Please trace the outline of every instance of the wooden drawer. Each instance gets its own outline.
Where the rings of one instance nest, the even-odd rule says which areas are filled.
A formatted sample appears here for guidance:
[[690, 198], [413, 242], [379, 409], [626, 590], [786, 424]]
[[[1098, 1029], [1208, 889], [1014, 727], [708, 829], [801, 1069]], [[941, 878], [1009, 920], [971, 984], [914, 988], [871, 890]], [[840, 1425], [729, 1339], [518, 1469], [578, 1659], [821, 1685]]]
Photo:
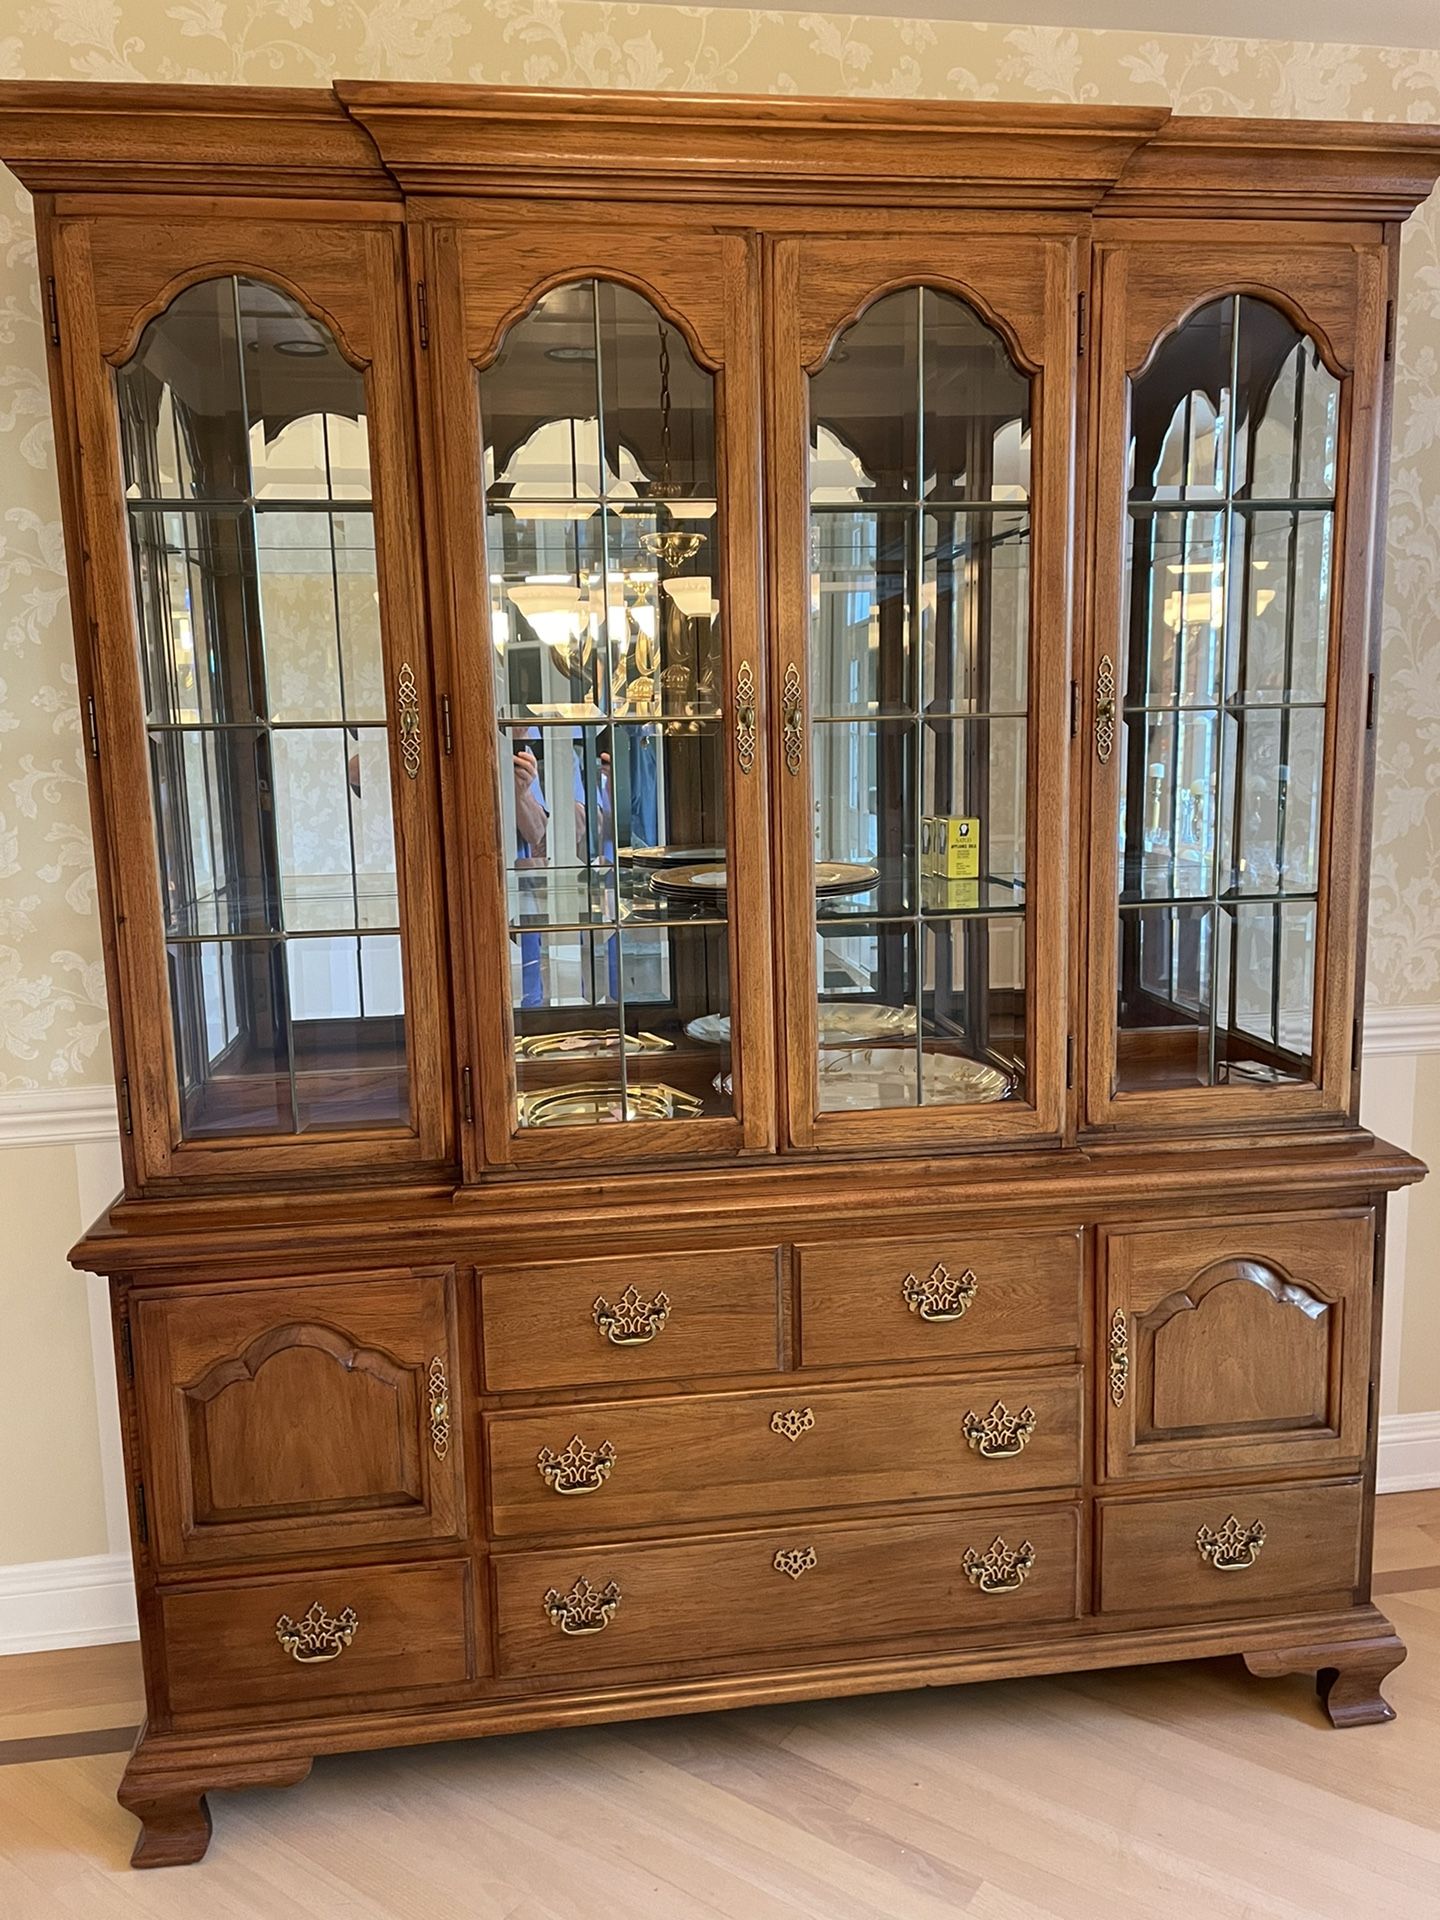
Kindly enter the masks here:
[[1375, 1220], [1369, 1208], [1280, 1216], [1240, 1217], [1102, 1229], [1099, 1238], [1107, 1364], [1105, 1467], [1107, 1478], [1220, 1477], [1259, 1471], [1279, 1480], [1306, 1466], [1346, 1474], [1359, 1466], [1367, 1447]]
[[[161, 1592], [159, 1599], [171, 1711], [177, 1715], [220, 1714], [239, 1709], [274, 1709], [287, 1716], [354, 1697], [358, 1706], [376, 1697], [460, 1687], [473, 1677], [471, 1575], [468, 1561], [301, 1572]], [[297, 1658], [280, 1639], [281, 1622], [294, 1629], [300, 1653], [315, 1657]], [[349, 1627], [354, 1626], [347, 1644], [328, 1635], [328, 1629]]]
[[485, 1385], [491, 1392], [767, 1371], [780, 1366], [779, 1252], [773, 1248], [683, 1253], [494, 1269], [480, 1274]]
[[1361, 1481], [1275, 1488], [1247, 1486], [1172, 1498], [1103, 1501], [1098, 1505], [1102, 1611], [1117, 1612], [1282, 1610], [1295, 1602], [1329, 1596], [1348, 1600], [1359, 1581], [1363, 1497]]
[[[991, 1509], [908, 1521], [878, 1520], [843, 1526], [787, 1528], [687, 1544], [559, 1549], [494, 1558], [499, 1670], [506, 1675], [589, 1673], [609, 1667], [667, 1668], [755, 1650], [829, 1649], [838, 1657], [858, 1643], [978, 1633], [1001, 1638], [1020, 1625], [1073, 1619], [1077, 1611], [1078, 1521], [1074, 1507], [1001, 1513]], [[985, 1578], [986, 1588], [972, 1582], [967, 1564]], [[1005, 1549], [1017, 1560], [1007, 1571]]]
[[1083, 1281], [1080, 1233], [1076, 1230], [1029, 1234], [959, 1235], [912, 1241], [841, 1243], [798, 1247], [801, 1296], [800, 1339], [804, 1364], [816, 1366], [872, 1361], [957, 1360], [1000, 1353], [1077, 1348], [1081, 1342]]
[[[1075, 1486], [1080, 1474], [1080, 1376], [1071, 1370], [997, 1375], [959, 1382], [922, 1380], [860, 1387], [803, 1386], [791, 1381], [765, 1392], [725, 1393], [611, 1402], [488, 1416], [492, 1534], [611, 1534], [635, 1526], [688, 1527], [699, 1522], [924, 1499], [953, 1499]], [[1013, 1452], [992, 1452], [1007, 1445], [1003, 1413], [1032, 1416], [1028, 1438]]]

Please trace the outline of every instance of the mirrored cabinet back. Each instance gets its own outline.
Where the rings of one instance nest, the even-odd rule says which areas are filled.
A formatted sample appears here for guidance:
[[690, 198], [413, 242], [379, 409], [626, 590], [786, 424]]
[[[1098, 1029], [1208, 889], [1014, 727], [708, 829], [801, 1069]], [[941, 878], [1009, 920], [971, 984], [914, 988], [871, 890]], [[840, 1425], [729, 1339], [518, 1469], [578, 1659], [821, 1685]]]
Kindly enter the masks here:
[[1399, 228], [1440, 176], [1440, 128], [1179, 118], [1160, 108], [619, 95], [365, 83], [318, 91], [40, 83], [0, 87], [0, 154], [34, 193], [127, 1188], [73, 1255], [111, 1283], [149, 1715], [119, 1793], [142, 1822], [137, 1865], [198, 1860], [209, 1839], [208, 1789], [300, 1781], [316, 1754], [552, 1725], [1207, 1655], [1242, 1654], [1255, 1674], [1312, 1673], [1336, 1725], [1388, 1719], [1380, 1684], [1405, 1651], [1369, 1591], [1386, 1195], [1424, 1172], [1356, 1120], [1381, 565]]

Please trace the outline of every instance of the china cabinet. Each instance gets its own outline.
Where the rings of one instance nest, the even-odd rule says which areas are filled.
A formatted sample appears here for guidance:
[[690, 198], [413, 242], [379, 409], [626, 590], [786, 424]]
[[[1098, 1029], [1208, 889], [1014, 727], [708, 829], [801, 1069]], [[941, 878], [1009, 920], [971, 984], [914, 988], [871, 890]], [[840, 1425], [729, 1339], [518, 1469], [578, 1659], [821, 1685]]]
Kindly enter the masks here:
[[1183, 119], [1157, 109], [620, 96], [342, 82], [327, 92], [75, 85], [0, 88], [0, 151], [35, 197], [124, 1151], [126, 1190], [73, 1255], [111, 1282], [149, 1713], [120, 1794], [142, 1823], [137, 1865], [199, 1859], [210, 1789], [299, 1781], [317, 1754], [567, 1723], [1202, 1655], [1242, 1654], [1257, 1674], [1311, 1672], [1337, 1725], [1388, 1718], [1379, 1685], [1405, 1651], [1369, 1595], [1385, 1199], [1424, 1169], [1357, 1125], [1358, 1066], [1379, 582], [1399, 227], [1440, 175], [1440, 128]]

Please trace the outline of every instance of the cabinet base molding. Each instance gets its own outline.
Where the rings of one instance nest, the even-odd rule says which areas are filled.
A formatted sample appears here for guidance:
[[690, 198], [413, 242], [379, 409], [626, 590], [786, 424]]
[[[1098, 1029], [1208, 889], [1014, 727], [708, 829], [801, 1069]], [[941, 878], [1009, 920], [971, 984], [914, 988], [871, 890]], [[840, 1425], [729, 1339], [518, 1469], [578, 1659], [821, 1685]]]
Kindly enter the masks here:
[[131, 1856], [131, 1865], [140, 1869], [194, 1864], [204, 1857], [212, 1835], [212, 1820], [206, 1796], [210, 1790], [293, 1786], [302, 1783], [311, 1770], [311, 1756], [276, 1752], [273, 1757], [237, 1758], [232, 1755], [217, 1760], [212, 1752], [204, 1761], [176, 1761], [143, 1725], [116, 1794], [118, 1802], [141, 1821], [141, 1829]]
[[1380, 1692], [1383, 1681], [1407, 1658], [1407, 1649], [1393, 1629], [1362, 1640], [1348, 1640], [1339, 1643], [1309, 1642], [1286, 1648], [1269, 1648], [1247, 1651], [1244, 1658], [1251, 1673], [1265, 1679], [1306, 1672], [1315, 1673], [1317, 1692], [1331, 1723], [1338, 1728], [1378, 1724], [1395, 1719], [1395, 1710]]
[[415, 1711], [373, 1711], [287, 1726], [247, 1726], [201, 1736], [161, 1734], [143, 1728], [116, 1797], [143, 1822], [131, 1863], [138, 1866], [184, 1865], [203, 1858], [212, 1828], [205, 1796], [211, 1790], [298, 1785], [319, 1756], [585, 1725], [1070, 1672], [1242, 1654], [1251, 1672], [1263, 1678], [1314, 1670], [1328, 1715], [1336, 1727], [1367, 1725], [1395, 1717], [1379, 1692], [1380, 1681], [1403, 1661], [1407, 1650], [1384, 1615], [1369, 1605], [1334, 1614], [1104, 1632], [1055, 1633], [1001, 1645], [674, 1682], [624, 1685]]

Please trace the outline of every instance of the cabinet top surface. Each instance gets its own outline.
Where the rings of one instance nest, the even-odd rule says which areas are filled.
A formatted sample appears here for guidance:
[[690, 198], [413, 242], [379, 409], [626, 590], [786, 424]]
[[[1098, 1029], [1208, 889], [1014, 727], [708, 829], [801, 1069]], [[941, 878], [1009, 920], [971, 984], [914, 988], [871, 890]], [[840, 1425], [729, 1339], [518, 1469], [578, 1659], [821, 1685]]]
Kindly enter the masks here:
[[12, 82], [0, 87], [0, 155], [34, 191], [258, 191], [292, 198], [324, 191], [377, 200], [418, 193], [561, 193], [582, 197], [645, 197], [685, 179], [687, 197], [779, 203], [822, 196], [955, 204], [1195, 213], [1287, 211], [1305, 216], [1402, 218], [1427, 196], [1440, 172], [1440, 126], [1177, 116], [1164, 107], [647, 93], [644, 118], [636, 118], [633, 94], [620, 91], [340, 81], [331, 89]]

